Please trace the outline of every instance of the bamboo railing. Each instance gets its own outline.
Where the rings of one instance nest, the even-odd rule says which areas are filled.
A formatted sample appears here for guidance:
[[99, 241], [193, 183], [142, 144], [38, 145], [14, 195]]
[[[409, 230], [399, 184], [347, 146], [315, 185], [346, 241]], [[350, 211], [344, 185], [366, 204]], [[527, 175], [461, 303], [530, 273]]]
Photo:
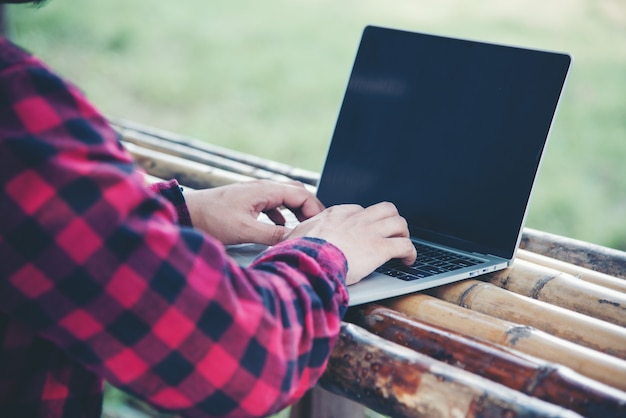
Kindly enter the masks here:
[[[617, 417], [626, 415], [626, 253], [596, 245], [525, 228], [517, 259], [509, 269], [473, 279], [406, 296], [351, 308], [343, 322], [340, 336], [319, 386], [292, 410], [292, 416], [329, 417], [341, 411], [342, 416], [365, 416], [363, 406], [392, 417]], [[252, 156], [212, 146], [199, 141], [121, 120], [111, 122], [120, 134], [121, 140], [148, 174], [160, 178], [177, 178], [181, 184], [194, 188], [204, 188], [259, 178], [301, 181], [313, 191], [318, 178], [316, 174]]]

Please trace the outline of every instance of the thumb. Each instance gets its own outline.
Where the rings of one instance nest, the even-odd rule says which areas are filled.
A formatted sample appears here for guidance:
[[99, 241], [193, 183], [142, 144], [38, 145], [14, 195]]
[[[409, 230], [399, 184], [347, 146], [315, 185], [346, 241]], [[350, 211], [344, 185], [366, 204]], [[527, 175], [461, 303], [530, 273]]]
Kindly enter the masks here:
[[291, 229], [281, 225], [276, 225], [260, 222], [256, 222], [251, 233], [251, 237], [252, 242], [265, 245], [271, 246], [275, 245], [284, 240], [286, 236], [291, 230]]

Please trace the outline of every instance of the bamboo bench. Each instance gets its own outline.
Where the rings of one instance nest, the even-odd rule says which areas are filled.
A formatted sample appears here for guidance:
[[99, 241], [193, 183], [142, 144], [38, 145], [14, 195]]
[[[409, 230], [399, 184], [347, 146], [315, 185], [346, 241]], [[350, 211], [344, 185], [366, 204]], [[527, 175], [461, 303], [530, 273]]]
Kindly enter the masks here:
[[[527, 228], [524, 232], [517, 258], [512, 267], [476, 280], [468, 280], [407, 296], [351, 308], [343, 322], [339, 340], [333, 351], [328, 368], [318, 386], [290, 411], [292, 417], [366, 416], [364, 407], [392, 417], [482, 417], [571, 416], [610, 417], [626, 416], [626, 253], [592, 244]], [[206, 188], [253, 179], [298, 180], [314, 190], [319, 175], [314, 173], [122, 120], [111, 120], [124, 144], [147, 173], [158, 178], [177, 178], [182, 185], [192, 188]]]

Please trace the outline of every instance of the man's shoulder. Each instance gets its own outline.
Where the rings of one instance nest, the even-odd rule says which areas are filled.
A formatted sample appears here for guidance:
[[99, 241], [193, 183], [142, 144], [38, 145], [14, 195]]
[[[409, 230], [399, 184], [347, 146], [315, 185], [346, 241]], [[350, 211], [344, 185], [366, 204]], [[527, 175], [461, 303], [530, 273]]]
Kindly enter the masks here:
[[20, 47], [16, 45], [4, 37], [0, 37], [0, 71], [15, 65], [31, 60], [33, 57], [32, 55]]

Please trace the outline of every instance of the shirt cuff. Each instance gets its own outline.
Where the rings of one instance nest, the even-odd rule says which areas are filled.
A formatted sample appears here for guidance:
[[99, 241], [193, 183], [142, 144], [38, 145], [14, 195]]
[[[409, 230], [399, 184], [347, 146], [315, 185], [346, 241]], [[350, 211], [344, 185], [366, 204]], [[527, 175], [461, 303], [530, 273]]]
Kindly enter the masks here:
[[[295, 269], [306, 275], [309, 283], [314, 289], [324, 306], [332, 306], [333, 300], [339, 304], [339, 314], [342, 318], [348, 308], [349, 296], [346, 284], [346, 277], [348, 269], [347, 261], [343, 252], [333, 244], [322, 239], [311, 237], [303, 237], [284, 241], [270, 248], [260, 255], [250, 266], [254, 267], [265, 262], [285, 262]], [[313, 261], [311, 265], [307, 260]]]
[[192, 227], [191, 217], [182, 191], [182, 188], [177, 181], [178, 180], [173, 179], [168, 181], [155, 183], [148, 185], [149, 189], [159, 194], [172, 203], [177, 213], [179, 225]]

